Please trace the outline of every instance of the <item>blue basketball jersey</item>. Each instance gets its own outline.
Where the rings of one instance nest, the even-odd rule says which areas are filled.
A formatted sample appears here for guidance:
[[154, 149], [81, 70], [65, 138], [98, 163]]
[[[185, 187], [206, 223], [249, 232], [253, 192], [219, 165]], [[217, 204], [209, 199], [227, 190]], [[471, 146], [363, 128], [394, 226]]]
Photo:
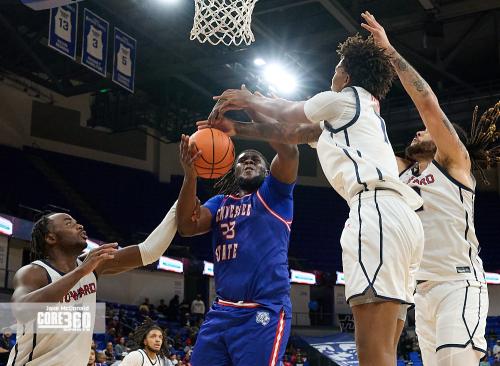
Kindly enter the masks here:
[[293, 192], [294, 184], [285, 184], [268, 175], [258, 190], [254, 193], [241, 197], [218, 195], [210, 199], [204, 205], [212, 212], [212, 240], [214, 259], [214, 272], [217, 296], [224, 300], [236, 302], [241, 301], [258, 303], [264, 305], [285, 305], [288, 309], [291, 305], [289, 298], [290, 287], [288, 265], [288, 250], [291, 224], [293, 217]]

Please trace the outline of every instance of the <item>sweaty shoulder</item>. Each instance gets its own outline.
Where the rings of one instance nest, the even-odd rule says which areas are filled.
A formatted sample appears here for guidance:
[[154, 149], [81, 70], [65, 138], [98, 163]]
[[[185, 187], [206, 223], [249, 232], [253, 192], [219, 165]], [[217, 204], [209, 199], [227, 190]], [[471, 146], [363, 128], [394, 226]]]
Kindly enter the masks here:
[[345, 89], [341, 92], [327, 91], [317, 94], [304, 103], [304, 112], [306, 116], [311, 122], [316, 123], [326, 120], [331, 123], [338, 119], [351, 109], [355, 109], [355, 99], [352, 91], [350, 89]]
[[41, 288], [49, 284], [48, 275], [46, 269], [38, 265], [32, 263], [27, 265], [20, 268], [16, 273], [14, 277], [14, 288], [25, 287], [33, 291], [37, 289]]

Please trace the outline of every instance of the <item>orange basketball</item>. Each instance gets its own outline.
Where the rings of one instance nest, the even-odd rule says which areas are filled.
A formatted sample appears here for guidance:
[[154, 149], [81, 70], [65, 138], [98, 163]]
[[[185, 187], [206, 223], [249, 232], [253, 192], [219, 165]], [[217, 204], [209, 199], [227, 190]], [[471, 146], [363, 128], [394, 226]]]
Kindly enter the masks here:
[[234, 162], [234, 146], [231, 139], [223, 132], [219, 130], [211, 128], [199, 130], [190, 137], [190, 144], [193, 144], [195, 148], [194, 151], [202, 150], [202, 154], [194, 163], [198, 176], [208, 179], [213, 179], [221, 177], [231, 169]]

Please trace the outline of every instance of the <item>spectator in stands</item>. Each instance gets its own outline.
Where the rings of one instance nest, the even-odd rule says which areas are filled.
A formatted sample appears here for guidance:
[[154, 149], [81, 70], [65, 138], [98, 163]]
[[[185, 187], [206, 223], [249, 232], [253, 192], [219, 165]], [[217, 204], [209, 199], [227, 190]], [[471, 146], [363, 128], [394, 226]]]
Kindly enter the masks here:
[[106, 357], [106, 361], [109, 365], [110, 364], [114, 363], [116, 359], [115, 356], [112, 342], [108, 342], [106, 346], [106, 348], [104, 352]]
[[500, 340], [497, 340], [496, 343], [493, 348], [493, 356], [495, 356], [495, 357], [500, 354]]
[[495, 356], [494, 361], [492, 366], [500, 366], [500, 355], [496, 355], [498, 356]]
[[129, 347], [128, 349], [125, 345], [125, 338], [120, 336], [119, 341], [115, 346], [114, 349], [115, 358], [118, 359], [122, 359], [123, 357], [123, 353], [125, 353], [129, 351]]
[[177, 366], [179, 361], [178, 362], [177, 355], [175, 354], [171, 354], [169, 359], [170, 359], [171, 362], [173, 366]]
[[177, 295], [176, 295], [170, 300], [168, 310], [168, 319], [172, 321], [178, 320], [179, 297], [178, 295]]
[[[91, 350], [92, 348], [95, 352], [97, 345], [96, 347], [96, 343], [94, 339], [92, 339], [91, 346]], [[94, 357], [95, 359], [95, 355], [94, 353]]]
[[88, 366], [95, 366], [96, 364], [96, 358], [95, 349], [93, 348], [91, 348], [90, 351], [89, 359], [87, 365]]
[[164, 299], [161, 299], [160, 302], [159, 307], [158, 305], [157, 310], [159, 313], [164, 315], [167, 316], [168, 310], [168, 306], [164, 304]]
[[190, 352], [186, 352], [186, 354], [183, 359], [184, 365], [187, 366], [192, 366], [190, 360], [191, 362], [191, 350]]
[[145, 309], [147, 313], [148, 313], [153, 310], [154, 310], [154, 305], [150, 304], [149, 299], [150, 298], [145, 298], [144, 302], [140, 305], [139, 310], [140, 311], [142, 310], [140, 309]]
[[311, 299], [309, 302], [308, 306], [309, 308], [309, 314], [311, 325], [316, 326], [314, 325], [318, 325], [318, 317], [319, 305], [317, 300]]
[[104, 351], [98, 351], [96, 355], [96, 361], [95, 365], [98, 366], [107, 366], [106, 361], [106, 355]]
[[284, 358], [283, 362], [283, 366], [293, 366], [293, 365], [290, 361], [290, 359], [288, 355], [285, 355]]
[[481, 360], [479, 366], [491, 366], [491, 365], [488, 359], [488, 356], [484, 356]]
[[0, 365], [4, 365], [8, 362], [9, 354], [9, 353], [13, 346], [12, 338], [12, 334], [9, 328], [5, 328], [2, 332], [3, 332], [0, 337]]
[[187, 300], [185, 299], [184, 299], [178, 308], [179, 318], [178, 318], [182, 326], [183, 325], [190, 325], [189, 323], [189, 319], [190, 313], [189, 315], [190, 310], [190, 306]]
[[205, 305], [200, 294], [198, 294], [195, 300], [192, 301], [191, 306], [191, 313], [194, 318], [195, 318], [197, 324], [199, 320], [204, 318], [205, 310]]
[[0, 353], [7, 352], [11, 350], [15, 343], [15, 337], [12, 337], [12, 333], [10, 329], [8, 328], [4, 328], [0, 337]]

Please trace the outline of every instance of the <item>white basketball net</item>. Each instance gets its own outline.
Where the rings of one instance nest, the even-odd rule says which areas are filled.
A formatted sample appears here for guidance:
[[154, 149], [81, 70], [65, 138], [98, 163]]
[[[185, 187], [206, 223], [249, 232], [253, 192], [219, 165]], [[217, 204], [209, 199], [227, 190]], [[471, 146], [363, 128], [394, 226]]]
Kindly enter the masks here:
[[254, 7], [257, 0], [195, 0], [195, 11], [194, 22], [190, 37], [191, 40], [198, 39], [201, 43], [208, 42], [214, 45], [222, 43], [228, 46], [232, 44], [238, 46], [244, 42], [247, 46], [256, 40], [251, 30], [251, 18]]

